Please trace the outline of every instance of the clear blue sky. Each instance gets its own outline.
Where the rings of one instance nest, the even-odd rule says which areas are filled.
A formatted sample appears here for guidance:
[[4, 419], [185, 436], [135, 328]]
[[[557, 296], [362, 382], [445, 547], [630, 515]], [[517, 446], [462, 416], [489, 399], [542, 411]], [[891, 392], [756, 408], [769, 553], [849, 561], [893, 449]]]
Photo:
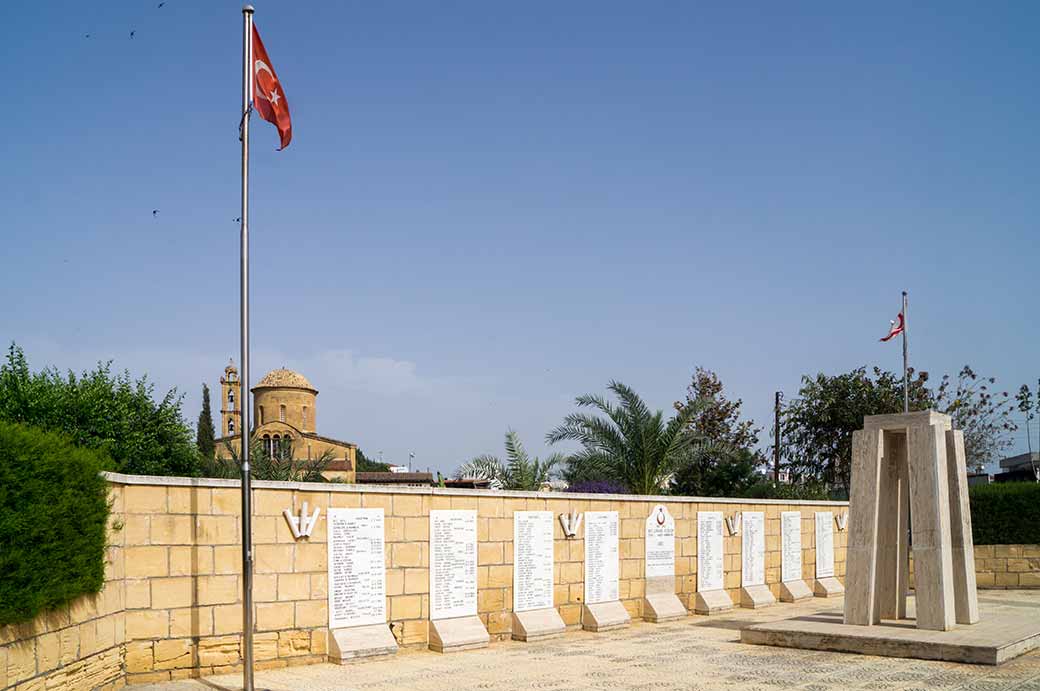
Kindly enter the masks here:
[[[252, 234], [254, 380], [280, 364], [299, 369], [319, 387], [318, 431], [358, 442], [367, 453], [447, 471], [472, 454], [502, 451], [502, 434], [512, 425], [535, 452], [581, 392], [601, 392], [611, 377], [631, 384], [659, 409], [681, 397], [696, 364], [712, 368], [767, 433], [774, 389], [795, 395], [801, 374], [876, 364], [898, 370], [899, 345], [879, 343], [906, 287], [911, 292], [911, 363], [940, 375], [968, 363], [1009, 389], [1040, 377], [1037, 290], [1040, 150], [1036, 3], [871, 3], [854, 9], [829, 3], [541, 2], [303, 3], [258, 0], [255, 18], [290, 101], [295, 137], [289, 149], [278, 153], [275, 128], [257, 120], [253, 142]], [[103, 358], [186, 392], [185, 413], [194, 421], [204, 380], [214, 387], [228, 357], [238, 357], [238, 198], [241, 5], [228, 1], [24, 2], [0, 5], [0, 58], [4, 95], [0, 118], [1, 338], [24, 344], [34, 366], [86, 367]]]

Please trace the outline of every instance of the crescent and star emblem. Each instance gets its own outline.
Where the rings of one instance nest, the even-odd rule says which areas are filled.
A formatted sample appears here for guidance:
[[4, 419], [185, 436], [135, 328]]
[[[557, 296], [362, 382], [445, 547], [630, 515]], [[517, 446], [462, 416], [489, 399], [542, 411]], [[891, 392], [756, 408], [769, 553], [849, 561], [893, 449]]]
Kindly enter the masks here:
[[658, 515], [656, 519], [658, 525], [665, 525], [665, 516], [663, 510], [659, 508]]
[[[257, 95], [276, 106], [281, 97], [277, 90], [278, 84], [276, 77], [270, 67], [263, 60], [255, 60], [254, 67], [254, 71], [257, 88]], [[261, 72], [266, 72], [266, 77], [261, 76]]]

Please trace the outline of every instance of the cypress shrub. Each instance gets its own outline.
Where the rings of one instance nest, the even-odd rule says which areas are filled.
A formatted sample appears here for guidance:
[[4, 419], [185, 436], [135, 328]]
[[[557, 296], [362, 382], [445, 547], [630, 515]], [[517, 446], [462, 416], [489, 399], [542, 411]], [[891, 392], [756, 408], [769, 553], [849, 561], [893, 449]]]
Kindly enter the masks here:
[[103, 585], [107, 522], [109, 514], [107, 483], [100, 473], [106, 465], [106, 458], [98, 452], [72, 445], [65, 437], [15, 423], [0, 422], [0, 593], [0, 626], [27, 621], [42, 613], [60, 608], [81, 595], [98, 592]]
[[974, 486], [969, 489], [973, 538], [974, 544], [1040, 544], [1040, 484], [1031, 482], [1013, 482]]

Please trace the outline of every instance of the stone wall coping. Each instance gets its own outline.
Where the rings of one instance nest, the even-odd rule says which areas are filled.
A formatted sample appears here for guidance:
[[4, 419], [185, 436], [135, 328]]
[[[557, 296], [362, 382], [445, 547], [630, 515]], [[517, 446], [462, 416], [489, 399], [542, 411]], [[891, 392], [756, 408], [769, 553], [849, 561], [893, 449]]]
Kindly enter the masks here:
[[[673, 503], [793, 505], [832, 507], [848, 507], [848, 501], [812, 500], [798, 500], [660, 495], [597, 494], [564, 492], [542, 492], [426, 487], [405, 487], [393, 485], [293, 482], [253, 480], [253, 488], [338, 493], [379, 493], [498, 498], [524, 498], [553, 500], [650, 502]], [[177, 487], [237, 488], [241, 485], [238, 479], [200, 478], [138, 475], [104, 472], [104, 476], [110, 483], [126, 485], [143, 485]]]

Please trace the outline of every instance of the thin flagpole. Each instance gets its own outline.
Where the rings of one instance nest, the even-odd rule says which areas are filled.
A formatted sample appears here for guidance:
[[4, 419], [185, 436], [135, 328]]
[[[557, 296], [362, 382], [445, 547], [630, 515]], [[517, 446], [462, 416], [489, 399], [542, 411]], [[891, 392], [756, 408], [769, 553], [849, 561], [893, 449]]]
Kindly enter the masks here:
[[241, 264], [241, 321], [240, 328], [242, 400], [241, 449], [242, 572], [243, 604], [243, 691], [254, 691], [253, 648], [253, 561], [251, 527], [250, 426], [251, 404], [249, 385], [249, 303], [248, 280], [249, 272], [248, 247], [248, 168], [250, 111], [252, 104], [252, 29], [254, 8], [248, 4], [243, 7], [243, 86], [241, 136], [241, 218], [240, 222]]
[[903, 356], [903, 372], [904, 394], [904, 413], [909, 413], [908, 365], [908, 295], [907, 291], [902, 291], [902, 304], [903, 326], [902, 336]]

